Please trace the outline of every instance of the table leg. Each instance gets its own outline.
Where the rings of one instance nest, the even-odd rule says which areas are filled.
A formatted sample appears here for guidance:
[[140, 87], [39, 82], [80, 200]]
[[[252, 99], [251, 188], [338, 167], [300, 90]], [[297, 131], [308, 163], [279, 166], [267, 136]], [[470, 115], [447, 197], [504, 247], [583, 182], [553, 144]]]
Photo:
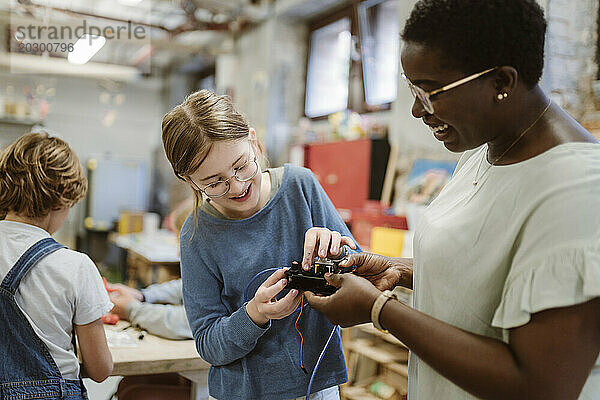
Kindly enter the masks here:
[[208, 370], [202, 370], [198, 371], [191, 371], [179, 372], [180, 375], [188, 379], [192, 382], [191, 395], [191, 400], [208, 400], [209, 395], [208, 392]]
[[116, 247], [118, 248], [118, 261], [119, 269], [121, 273], [121, 282], [126, 283], [128, 278], [127, 273], [127, 251], [129, 250], [120, 247]]

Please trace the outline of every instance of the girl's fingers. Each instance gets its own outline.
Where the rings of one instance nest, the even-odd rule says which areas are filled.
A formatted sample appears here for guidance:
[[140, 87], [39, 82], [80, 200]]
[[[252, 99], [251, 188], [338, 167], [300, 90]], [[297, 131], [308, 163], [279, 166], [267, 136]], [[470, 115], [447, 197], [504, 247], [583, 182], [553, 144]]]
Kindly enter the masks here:
[[356, 244], [353, 239], [347, 236], [342, 236], [341, 239], [341, 245], [348, 245], [351, 249], [355, 250], [357, 248], [356, 245]]
[[278, 282], [281, 279], [285, 277], [285, 269], [281, 268], [283, 269], [279, 269], [272, 274], [265, 280], [261, 286], [262, 287], [268, 287], [272, 286]]
[[267, 312], [271, 315], [277, 317], [281, 317], [286, 316], [293, 312], [297, 306], [298, 298], [298, 290], [292, 289], [286, 296], [279, 300], [274, 303], [270, 303], [265, 307]]
[[315, 250], [319, 257], [325, 257], [329, 254], [336, 256], [340, 254], [343, 245], [347, 245], [352, 249], [356, 249], [356, 245], [353, 239], [347, 236], [342, 236], [338, 231], [331, 231], [326, 228], [311, 228], [305, 232], [304, 251], [302, 263], [302, 268], [306, 270], [310, 269], [315, 257]]
[[336, 231], [332, 231], [331, 233], [330, 252], [333, 256], [337, 256], [340, 252], [341, 246], [341, 241], [342, 237], [340, 233]]
[[319, 247], [318, 254], [319, 257], [326, 257], [328, 253], [331, 237], [331, 232], [327, 229], [323, 229], [318, 232]]
[[274, 284], [268, 287], [262, 286], [264, 287], [260, 288], [256, 295], [257, 299], [258, 300], [263, 303], [268, 303], [287, 285], [287, 279], [281, 279]]
[[317, 232], [314, 228], [310, 228], [305, 234], [304, 249], [303, 255], [302, 266], [305, 270], [309, 269], [313, 259], [314, 259], [314, 250], [316, 245], [317, 237]]

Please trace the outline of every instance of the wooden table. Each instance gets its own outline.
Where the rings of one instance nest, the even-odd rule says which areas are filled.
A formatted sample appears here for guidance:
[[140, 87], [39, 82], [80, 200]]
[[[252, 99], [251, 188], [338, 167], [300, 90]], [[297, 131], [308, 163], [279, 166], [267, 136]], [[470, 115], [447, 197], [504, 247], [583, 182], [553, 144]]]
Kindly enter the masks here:
[[[140, 346], [130, 347], [110, 347], [114, 365], [112, 376], [123, 376], [168, 373], [178, 373], [192, 381], [192, 400], [199, 400], [206, 397], [206, 393], [208, 370], [210, 365], [199, 356], [196, 350], [194, 340], [170, 340], [146, 333], [142, 340], [137, 339]], [[129, 323], [121, 320], [116, 326], [105, 325], [105, 330], [123, 330]], [[139, 333], [138, 329], [130, 328], [132, 337], [137, 338]]]
[[167, 230], [160, 230], [152, 233], [135, 233], [122, 235], [114, 234], [109, 235], [109, 240], [120, 249], [119, 262], [122, 273], [122, 280], [128, 285], [134, 287], [140, 285], [144, 287], [154, 283], [160, 283], [180, 277], [179, 264], [179, 247], [177, 235]]

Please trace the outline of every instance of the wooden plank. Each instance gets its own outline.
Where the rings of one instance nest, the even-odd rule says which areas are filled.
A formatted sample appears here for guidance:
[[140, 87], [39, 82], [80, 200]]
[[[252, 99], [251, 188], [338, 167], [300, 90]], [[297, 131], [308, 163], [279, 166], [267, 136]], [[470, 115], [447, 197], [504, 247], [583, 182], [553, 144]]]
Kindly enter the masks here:
[[390, 363], [382, 366], [382, 377], [384, 382], [389, 385], [393, 387], [402, 395], [406, 394], [408, 389], [408, 367], [406, 364], [394, 363]]
[[350, 387], [342, 387], [341, 390], [342, 399], [353, 400], [381, 400], [376, 396], [370, 393], [369, 393], [367, 389], [363, 387], [352, 386]]
[[406, 377], [408, 377], [408, 373], [409, 373], [407, 364], [397, 363], [389, 363], [384, 366], [385, 369], [388, 369], [399, 375]]
[[399, 148], [397, 144], [391, 144], [390, 152], [384, 180], [384, 182], [381, 197], [381, 203], [385, 205], [391, 204], [391, 200], [396, 173], [396, 168], [398, 157]]
[[365, 356], [357, 352], [353, 352], [352, 354], [356, 355], [358, 362], [355, 368], [355, 372], [353, 377], [355, 382], [359, 382], [371, 379], [374, 376], [378, 374], [379, 364], [371, 358]]
[[370, 385], [377, 381], [384, 383], [395, 389], [395, 393], [388, 397], [389, 400], [395, 400], [404, 399], [407, 392], [402, 383], [398, 384], [393, 382], [388, 382], [388, 377], [384, 376], [374, 376], [369, 379], [352, 386], [343, 385], [340, 390], [342, 400], [383, 400], [369, 390]]
[[408, 351], [405, 349], [389, 343], [381, 343], [374, 345], [370, 340], [362, 339], [356, 339], [351, 342], [346, 344], [347, 348], [351, 351], [354, 351], [362, 355], [379, 363], [390, 363], [398, 361], [407, 361], [408, 357]]
[[356, 326], [361, 331], [370, 335], [373, 335], [386, 341], [387, 342], [400, 346], [404, 348], [407, 348], [403, 343], [394, 336], [392, 334], [383, 332], [375, 328], [372, 323], [369, 323]]

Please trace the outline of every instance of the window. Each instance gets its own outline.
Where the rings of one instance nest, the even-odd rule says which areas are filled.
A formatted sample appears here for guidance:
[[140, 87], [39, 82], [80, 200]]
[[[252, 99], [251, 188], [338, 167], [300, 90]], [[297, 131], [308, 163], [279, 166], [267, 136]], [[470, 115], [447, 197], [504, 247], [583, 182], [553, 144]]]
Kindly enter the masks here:
[[397, 8], [397, 0], [370, 0], [362, 3], [358, 6], [361, 40], [361, 48], [363, 76], [366, 103], [371, 106], [381, 105], [392, 102], [396, 98], [398, 79], [399, 45], [400, 26]]
[[194, 75], [195, 82], [194, 87], [195, 85], [195, 90], [199, 90], [206, 89], [216, 93], [216, 72], [215, 65], [213, 64], [204, 68]]
[[398, 78], [399, 36], [400, 25], [397, 10], [397, 0], [369, 0], [356, 3], [325, 17], [321, 17], [310, 29], [305, 102], [305, 115], [310, 118], [316, 118], [349, 108], [358, 112], [372, 111], [389, 108], [389, 104], [396, 98]]
[[316, 117], [326, 115], [338, 111], [346, 109], [348, 105], [351, 38], [351, 19], [346, 17], [312, 31], [310, 39], [310, 48], [308, 61], [305, 112], [308, 117]]

